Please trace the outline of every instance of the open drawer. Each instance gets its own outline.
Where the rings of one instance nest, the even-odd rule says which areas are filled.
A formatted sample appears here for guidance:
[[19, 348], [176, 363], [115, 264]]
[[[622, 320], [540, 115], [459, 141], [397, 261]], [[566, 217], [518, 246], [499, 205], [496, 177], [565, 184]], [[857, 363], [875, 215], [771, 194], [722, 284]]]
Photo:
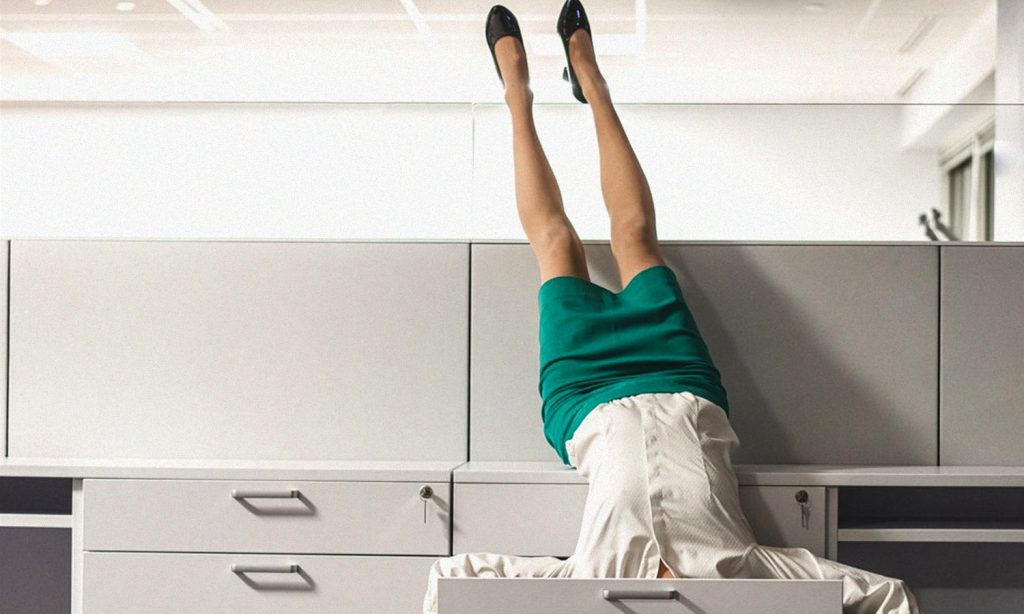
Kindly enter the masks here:
[[516, 578], [438, 578], [438, 614], [467, 614], [483, 612], [490, 614], [519, 614], [526, 611], [532, 614], [561, 614], [565, 612], [622, 614], [621, 613], [733, 614], [740, 612], [747, 614], [840, 614], [842, 609], [842, 580], [711, 579], [618, 579]]

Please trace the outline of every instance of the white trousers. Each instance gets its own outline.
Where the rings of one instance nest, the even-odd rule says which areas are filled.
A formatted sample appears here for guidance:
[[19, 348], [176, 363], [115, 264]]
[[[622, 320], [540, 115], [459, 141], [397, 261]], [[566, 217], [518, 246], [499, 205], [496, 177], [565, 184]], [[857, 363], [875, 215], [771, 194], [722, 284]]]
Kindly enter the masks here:
[[842, 579], [844, 614], [858, 613], [914, 614], [920, 612], [914, 595], [902, 580], [880, 575], [813, 555], [808, 549], [759, 546], [742, 509], [730, 454], [740, 442], [721, 406], [687, 392], [640, 394], [603, 403], [591, 410], [566, 446], [571, 463], [590, 484], [575, 552], [565, 560], [553, 556], [527, 557], [482, 552], [457, 554], [433, 562], [422, 607], [425, 614], [437, 613], [436, 586], [439, 577], [656, 578], [661, 559], [676, 578]]

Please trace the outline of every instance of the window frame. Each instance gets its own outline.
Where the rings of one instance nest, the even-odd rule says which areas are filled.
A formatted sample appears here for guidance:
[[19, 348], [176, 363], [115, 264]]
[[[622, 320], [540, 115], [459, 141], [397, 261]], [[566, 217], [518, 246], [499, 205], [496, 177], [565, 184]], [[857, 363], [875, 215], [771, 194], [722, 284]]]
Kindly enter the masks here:
[[[951, 204], [951, 174], [966, 162], [970, 161], [970, 170], [965, 192], [967, 196], [964, 203], [964, 230], [958, 238], [964, 241], [979, 241], [992, 240], [992, 194], [985, 176], [992, 170], [987, 168], [988, 160], [985, 156], [994, 150], [995, 134], [995, 119], [992, 115], [970, 132], [970, 134], [942, 152], [939, 165], [940, 169], [941, 201], [938, 210], [942, 212], [944, 223], [951, 228], [956, 224], [952, 217]], [[994, 164], [994, 153], [992, 159]]]

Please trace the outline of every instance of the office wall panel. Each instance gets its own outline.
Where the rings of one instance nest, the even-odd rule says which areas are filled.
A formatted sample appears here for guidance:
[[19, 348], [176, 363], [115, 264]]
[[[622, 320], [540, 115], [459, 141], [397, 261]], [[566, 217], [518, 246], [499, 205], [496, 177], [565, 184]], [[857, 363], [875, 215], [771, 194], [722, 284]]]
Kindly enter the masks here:
[[2, 339], [2, 347], [0, 347], [0, 383], [4, 392], [0, 399], [0, 458], [5, 457], [7, 450], [7, 337], [8, 318], [7, 301], [9, 241], [1, 241], [0, 246], [0, 296], [3, 303], [0, 313], [0, 339]]
[[468, 246], [464, 244], [406, 244], [269, 242], [51, 241], [17, 240], [12, 243], [10, 415], [10, 455], [22, 457], [125, 457], [148, 458], [444, 460], [466, 458]]
[[[730, 419], [741, 440], [733, 460], [742, 463], [873, 464], [935, 464], [937, 452], [937, 248], [933, 246], [852, 244], [791, 245], [663, 243], [663, 250], [678, 279], [727, 388], [731, 406]], [[529, 245], [473, 244], [472, 291], [471, 460], [556, 460], [556, 455], [543, 438], [538, 390], [537, 290], [540, 278]], [[607, 243], [597, 243], [586, 245], [592, 280], [617, 292], [621, 287]]]
[[1024, 282], [1024, 246], [985, 245], [981, 246], [958, 245], [941, 247], [941, 309], [940, 464], [946, 465], [1024, 465], [1024, 447], [1021, 442], [1024, 431]]

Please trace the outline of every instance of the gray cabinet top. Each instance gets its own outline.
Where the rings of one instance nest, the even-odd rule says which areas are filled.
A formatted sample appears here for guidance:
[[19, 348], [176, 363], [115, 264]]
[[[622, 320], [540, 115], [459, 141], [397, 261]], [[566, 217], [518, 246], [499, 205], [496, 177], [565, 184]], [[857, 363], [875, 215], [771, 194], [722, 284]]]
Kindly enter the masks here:
[[[869, 465], [735, 464], [734, 468], [740, 485], [846, 486], [1024, 486], [1024, 466], [940, 466], [918, 465]], [[572, 468], [558, 462], [538, 461], [473, 461], [461, 465], [453, 471], [454, 483], [544, 483], [585, 484], [585, 480]]]

